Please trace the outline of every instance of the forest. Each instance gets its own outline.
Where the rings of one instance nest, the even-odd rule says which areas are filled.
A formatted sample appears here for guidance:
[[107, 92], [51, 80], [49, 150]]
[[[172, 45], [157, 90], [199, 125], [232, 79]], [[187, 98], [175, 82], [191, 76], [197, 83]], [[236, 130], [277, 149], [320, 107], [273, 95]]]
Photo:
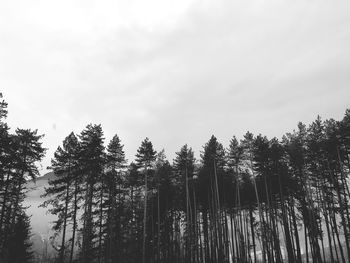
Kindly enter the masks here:
[[[163, 150], [156, 151], [150, 139], [146, 138], [141, 142], [133, 161], [129, 163], [126, 159], [122, 139], [116, 135], [106, 143], [101, 125], [90, 124], [79, 134], [70, 133], [56, 150], [50, 166], [55, 175], [46, 188], [41, 206], [47, 208], [48, 212], [57, 216], [53, 226], [54, 235], [50, 239], [55, 252], [46, 262], [69, 263], [110, 263], [114, 262], [157, 263], [216, 263], [261, 262], [266, 263], [337, 262], [347, 263], [350, 259], [350, 197], [349, 186], [350, 164], [350, 108], [341, 120], [323, 120], [318, 116], [309, 126], [299, 122], [295, 130], [278, 139], [248, 132], [239, 140], [234, 135], [226, 147], [220, 143], [214, 135], [205, 143], [198, 159], [189, 145], [185, 144], [176, 152], [174, 160], [168, 161]], [[47, 151], [42, 144], [43, 136], [36, 130], [17, 128], [12, 134], [6, 121], [8, 105], [0, 96], [0, 263], [45, 262], [34, 257], [31, 241], [30, 219], [23, 204], [27, 190], [25, 186], [26, 181], [39, 177], [38, 165]]]

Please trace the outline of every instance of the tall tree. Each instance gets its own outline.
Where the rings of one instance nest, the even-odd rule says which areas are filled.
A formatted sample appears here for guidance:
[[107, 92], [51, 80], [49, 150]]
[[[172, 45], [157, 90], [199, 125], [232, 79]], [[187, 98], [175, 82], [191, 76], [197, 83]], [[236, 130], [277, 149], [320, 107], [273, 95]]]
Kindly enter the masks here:
[[[10, 262], [30, 262], [32, 258], [32, 254], [30, 251], [30, 230], [29, 219], [25, 212], [25, 207], [23, 206], [26, 190], [26, 181], [29, 179], [35, 180], [39, 173], [37, 163], [42, 160], [45, 150], [42, 146], [41, 140], [43, 135], [37, 135], [37, 130], [25, 129], [16, 129], [15, 134], [9, 134], [9, 128], [4, 121], [7, 115], [7, 103], [1, 100], [0, 105], [0, 165], [0, 226], [0, 261], [5, 263]], [[0, 92], [0, 99], [3, 97]]]
[[185, 198], [183, 201], [183, 194], [181, 197], [181, 201], [183, 209], [185, 212], [186, 219], [185, 230], [185, 260], [189, 262], [193, 259], [194, 255], [193, 255], [196, 242], [195, 240], [196, 238], [194, 231], [195, 231], [195, 219], [196, 211], [194, 211], [194, 201], [191, 193], [193, 192], [191, 181], [193, 178], [195, 161], [194, 154], [191, 147], [190, 149], [186, 143], [176, 155], [173, 166], [176, 173], [180, 178], [180, 184], [179, 193], [185, 193]]
[[117, 242], [118, 234], [118, 218], [120, 219], [122, 215], [118, 213], [117, 205], [117, 201], [118, 189], [120, 193], [120, 187], [118, 187], [121, 183], [122, 173], [126, 167], [126, 162], [125, 155], [121, 141], [117, 135], [115, 135], [109, 144], [107, 148], [106, 177], [106, 183], [108, 195], [107, 200], [107, 225], [106, 248], [106, 262], [115, 262], [119, 259], [117, 257], [121, 248], [116, 245], [120, 242]]
[[49, 181], [49, 187], [45, 188], [45, 194], [41, 197], [50, 197], [41, 205], [45, 207], [49, 205], [53, 206], [49, 210], [51, 213], [57, 215], [58, 219], [54, 222], [53, 229], [55, 232], [55, 236], [61, 235], [61, 241], [59, 249], [59, 255], [58, 262], [63, 263], [65, 260], [65, 253], [67, 245], [66, 243], [68, 222], [71, 221], [73, 224], [72, 235], [71, 256], [73, 256], [75, 238], [77, 214], [77, 205], [78, 186], [81, 182], [78, 164], [79, 152], [79, 143], [77, 138], [73, 132], [67, 136], [63, 142], [63, 148], [58, 147], [51, 162], [52, 164], [50, 169], [52, 169], [55, 175], [54, 179]]
[[143, 234], [142, 257], [142, 263], [146, 263], [146, 252], [147, 232], [147, 228], [146, 230], [147, 222], [147, 211], [148, 189], [148, 176], [150, 172], [150, 169], [152, 169], [156, 158], [156, 152], [153, 148], [153, 144], [151, 142], [148, 138], [146, 138], [142, 141], [141, 145], [137, 151], [136, 158], [136, 163], [140, 169], [143, 169], [144, 177], [144, 204], [143, 227]]
[[80, 163], [85, 182], [85, 199], [84, 204], [82, 238], [81, 261], [85, 263], [93, 262], [95, 255], [95, 239], [96, 235], [94, 227], [94, 210], [96, 207], [96, 203], [93, 199], [98, 198], [95, 194], [99, 194], [96, 191], [97, 183], [100, 182], [103, 172], [105, 161], [105, 156], [103, 142], [104, 142], [103, 133], [101, 125], [95, 125], [89, 124], [81, 133], [79, 137], [81, 142]]
[[[226, 173], [225, 172], [226, 161], [225, 154], [225, 150], [222, 144], [218, 142], [216, 137], [212, 135], [209, 141], [205, 145], [202, 153], [201, 154], [201, 162], [202, 166], [199, 173], [198, 185], [199, 189], [199, 198], [201, 202], [203, 210], [204, 236], [205, 242], [208, 247], [207, 249], [206, 256], [209, 260], [216, 262], [222, 262], [226, 261], [224, 252], [225, 248], [223, 230], [222, 228], [223, 224], [222, 212], [221, 208], [224, 196], [223, 191], [224, 181]], [[209, 228], [212, 228], [212, 233], [209, 233]], [[210, 238], [212, 242], [208, 242]]]

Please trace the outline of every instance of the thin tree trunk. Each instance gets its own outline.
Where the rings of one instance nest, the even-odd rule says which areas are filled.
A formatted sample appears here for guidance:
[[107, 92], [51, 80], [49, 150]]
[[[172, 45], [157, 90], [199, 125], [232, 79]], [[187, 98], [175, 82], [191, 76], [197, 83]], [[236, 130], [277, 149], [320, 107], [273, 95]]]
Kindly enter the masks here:
[[78, 182], [79, 181], [75, 180], [74, 201], [74, 205], [73, 220], [72, 238], [71, 251], [70, 256], [69, 263], [72, 263], [73, 259], [74, 251], [75, 239], [77, 224], [77, 220], [78, 202]]
[[145, 198], [144, 203], [143, 220], [143, 237], [142, 254], [142, 262], [145, 263], [146, 263], [146, 237], [147, 233], [146, 229], [147, 223], [147, 208], [148, 190], [147, 175], [148, 171], [146, 166], [145, 168]]
[[65, 244], [66, 231], [67, 221], [68, 206], [69, 200], [69, 187], [70, 183], [68, 182], [66, 186], [66, 195], [65, 202], [64, 217], [63, 228], [63, 232], [61, 244], [60, 253], [60, 257], [59, 261], [62, 263], [64, 262]]

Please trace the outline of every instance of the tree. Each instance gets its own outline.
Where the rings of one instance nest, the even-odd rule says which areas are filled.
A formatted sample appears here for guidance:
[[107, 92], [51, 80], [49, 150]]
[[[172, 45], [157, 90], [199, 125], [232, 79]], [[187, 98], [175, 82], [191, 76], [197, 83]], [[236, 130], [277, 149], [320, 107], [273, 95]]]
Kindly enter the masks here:
[[83, 217], [82, 242], [81, 260], [85, 263], [91, 263], [95, 257], [95, 250], [94, 243], [96, 235], [94, 229], [94, 213], [96, 206], [94, 199], [97, 198], [96, 193], [96, 189], [98, 182], [101, 182], [101, 177], [103, 176], [103, 172], [105, 161], [105, 156], [103, 142], [104, 142], [103, 133], [101, 125], [94, 125], [90, 124], [81, 132], [80, 139], [81, 150], [80, 153], [80, 164], [85, 183], [85, 197]]
[[[194, 191], [191, 189], [190, 180], [193, 179], [194, 171], [195, 160], [194, 155], [192, 148], [189, 148], [186, 143], [176, 154], [173, 165], [175, 173], [178, 177], [179, 185], [179, 199], [181, 200], [182, 208], [185, 212], [186, 217], [185, 234], [185, 260], [190, 262], [192, 260], [194, 251], [193, 252], [196, 242], [195, 224], [196, 218], [194, 208], [194, 201], [191, 194]], [[185, 192], [185, 200], [183, 200], [183, 195], [181, 194]]]
[[32, 244], [30, 240], [30, 221], [28, 216], [22, 211], [18, 212], [17, 219], [14, 226], [14, 232], [10, 237], [8, 241], [8, 257], [7, 262], [12, 263], [30, 263], [34, 262], [33, 259]]
[[120, 220], [121, 216], [118, 212], [117, 205], [118, 207], [117, 200], [118, 189], [120, 193], [120, 187], [118, 187], [121, 183], [122, 177], [122, 173], [126, 165], [125, 152], [124, 154], [123, 146], [118, 136], [116, 134], [108, 145], [107, 150], [106, 174], [107, 198], [107, 225], [106, 248], [106, 262], [116, 262], [118, 253], [122, 249], [117, 247], [117, 237], [120, 239], [118, 228], [118, 220]]
[[[227, 260], [225, 251], [227, 247], [225, 243], [223, 232], [223, 220], [221, 207], [223, 202], [225, 181], [226, 177], [225, 168], [226, 164], [225, 151], [223, 145], [217, 141], [216, 137], [212, 135], [209, 141], [205, 145], [201, 154], [201, 162], [202, 166], [199, 172], [199, 180], [198, 184], [199, 190], [199, 198], [201, 202], [203, 211], [204, 235], [204, 241], [211, 249], [207, 249], [206, 256], [210, 260], [214, 260], [214, 262], [223, 262]], [[209, 223], [213, 225], [211, 226], [213, 233], [209, 233], [208, 227]], [[209, 241], [209, 235], [213, 234], [211, 243]], [[209, 212], [209, 220], [207, 220], [207, 215]]]
[[54, 223], [53, 228], [56, 237], [60, 234], [62, 234], [61, 243], [59, 249], [59, 255], [58, 262], [65, 262], [66, 240], [67, 228], [69, 220], [73, 222], [71, 245], [70, 262], [72, 261], [77, 223], [78, 198], [79, 190], [78, 188], [81, 181], [78, 164], [79, 152], [79, 143], [77, 138], [73, 132], [67, 136], [63, 142], [63, 148], [58, 147], [51, 162], [53, 166], [49, 167], [54, 171], [55, 176], [54, 179], [49, 181], [49, 187], [45, 189], [45, 194], [41, 197], [50, 197], [42, 205], [43, 207], [52, 206], [49, 210], [51, 213], [57, 215], [58, 219]]
[[146, 263], [146, 252], [147, 228], [146, 230], [147, 222], [147, 210], [148, 188], [148, 177], [150, 170], [153, 166], [153, 164], [156, 158], [156, 152], [153, 148], [153, 146], [151, 142], [147, 137], [144, 141], [142, 141], [141, 145], [137, 151], [136, 158], [136, 163], [140, 169], [143, 169], [144, 175], [144, 200], [143, 231], [143, 235], [142, 258], [142, 263]]
[[[30, 179], [34, 180], [39, 175], [37, 164], [44, 156], [45, 150], [42, 146], [41, 140], [44, 135], [38, 135], [36, 130], [17, 128], [14, 134], [9, 134], [9, 128], [3, 120], [7, 115], [7, 103], [4, 101], [0, 101], [0, 159], [0, 220], [0, 261], [5, 263], [10, 262], [30, 262], [32, 258], [30, 249], [29, 234], [30, 230], [29, 219], [25, 213], [25, 209], [23, 206], [23, 201], [25, 197], [26, 187], [26, 181]], [[0, 92], [0, 99], [2, 95]]]

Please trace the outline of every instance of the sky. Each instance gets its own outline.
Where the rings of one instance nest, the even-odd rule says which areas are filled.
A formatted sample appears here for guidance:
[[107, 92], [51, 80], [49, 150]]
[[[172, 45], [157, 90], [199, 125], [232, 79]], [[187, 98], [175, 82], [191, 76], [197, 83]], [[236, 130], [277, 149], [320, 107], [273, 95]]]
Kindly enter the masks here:
[[40, 134], [45, 134], [42, 145], [48, 149], [46, 157], [41, 164], [41, 173], [45, 172], [56, 149], [71, 131], [78, 134], [90, 123], [102, 124], [106, 143], [116, 134], [121, 138], [128, 160], [132, 161], [143, 138], [149, 137], [157, 151], [164, 148], [169, 160], [186, 143], [192, 147], [198, 157], [202, 147], [213, 134], [227, 147], [233, 134], [240, 139], [246, 131], [278, 138], [296, 128], [299, 121], [309, 124], [319, 115], [324, 119], [333, 118], [340, 121], [350, 103], [350, 1], [308, 0], [146, 0], [109, 1], [99, 0], [58, 0], [5, 0], [0, 2], [0, 91], [9, 105], [8, 125], [14, 129], [18, 127], [37, 129]]

